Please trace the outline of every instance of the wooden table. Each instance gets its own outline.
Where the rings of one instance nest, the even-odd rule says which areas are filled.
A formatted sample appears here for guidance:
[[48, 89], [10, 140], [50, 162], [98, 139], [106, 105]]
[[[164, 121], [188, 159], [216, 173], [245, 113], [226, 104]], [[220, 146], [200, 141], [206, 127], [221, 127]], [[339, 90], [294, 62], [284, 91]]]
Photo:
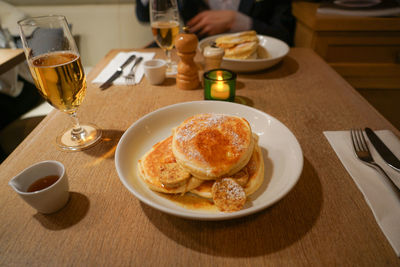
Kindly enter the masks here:
[[24, 49], [9, 49], [4, 48], [0, 49], [0, 75], [6, 72], [17, 65], [21, 63], [25, 60], [25, 56], [23, 50]]
[[[362, 195], [323, 135], [324, 130], [340, 130], [368, 126], [374, 129], [390, 129], [399, 137], [400, 133], [347, 83], [310, 49], [293, 48], [282, 63], [271, 69], [255, 74], [238, 74], [238, 95], [244, 97], [256, 108], [264, 111], [282, 121], [298, 138], [304, 152], [304, 167], [299, 182], [290, 193], [272, 207], [251, 216], [229, 221], [211, 222], [187, 220], [165, 214], [138, 201], [120, 182], [114, 166], [114, 152], [121, 135], [134, 122], [144, 115], [161, 107], [183, 101], [202, 100], [203, 90], [185, 91], [177, 89], [173, 79], [169, 79], [161, 86], [150, 86], [145, 78], [138, 86], [114, 86], [104, 91], [89, 83], [87, 97], [79, 112], [81, 121], [92, 122], [104, 129], [104, 141], [87, 151], [70, 153], [59, 151], [54, 144], [55, 135], [70, 122], [67, 116], [53, 110], [0, 167], [0, 265], [15, 266], [27, 265], [38, 266], [264, 266], [302, 266], [325, 265], [348, 266], [399, 266], [400, 262], [378, 226]], [[31, 164], [48, 159], [61, 161], [66, 167], [70, 182], [71, 200], [65, 208], [51, 216], [39, 214], [20, 199], [7, 184], [12, 177]], [[88, 80], [93, 80], [119, 50], [112, 50], [90, 73]], [[162, 51], [156, 50], [160, 58]]]

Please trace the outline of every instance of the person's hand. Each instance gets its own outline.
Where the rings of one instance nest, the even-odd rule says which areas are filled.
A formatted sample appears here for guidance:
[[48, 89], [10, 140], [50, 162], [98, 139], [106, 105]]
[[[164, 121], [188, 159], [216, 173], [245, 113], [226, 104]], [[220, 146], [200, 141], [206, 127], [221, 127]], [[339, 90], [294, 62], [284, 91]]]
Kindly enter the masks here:
[[201, 36], [218, 34], [226, 32], [230, 30], [234, 22], [236, 16], [236, 12], [232, 10], [208, 10], [202, 12], [198, 14], [186, 23], [189, 28], [190, 32], [195, 33]]

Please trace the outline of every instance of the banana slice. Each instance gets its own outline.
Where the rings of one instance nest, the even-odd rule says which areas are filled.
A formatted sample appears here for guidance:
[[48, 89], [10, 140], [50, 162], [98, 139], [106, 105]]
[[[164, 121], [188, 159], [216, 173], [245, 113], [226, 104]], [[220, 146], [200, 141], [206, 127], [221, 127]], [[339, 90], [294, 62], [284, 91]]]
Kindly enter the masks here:
[[191, 176], [191, 174], [185, 170], [176, 163], [168, 163], [160, 166], [160, 174], [159, 179], [162, 184], [167, 188], [174, 188], [179, 187], [187, 183], [189, 179]]
[[228, 177], [224, 177], [227, 178], [231, 178], [239, 184], [239, 185], [243, 187], [247, 184], [249, 177], [249, 175], [246, 167], [240, 171]]
[[220, 211], [227, 212], [232, 212], [241, 210], [244, 205], [246, 201], [246, 195], [243, 187], [238, 184], [234, 179], [230, 178], [222, 178], [222, 179], [215, 181], [212, 187], [212, 195], [214, 203]]

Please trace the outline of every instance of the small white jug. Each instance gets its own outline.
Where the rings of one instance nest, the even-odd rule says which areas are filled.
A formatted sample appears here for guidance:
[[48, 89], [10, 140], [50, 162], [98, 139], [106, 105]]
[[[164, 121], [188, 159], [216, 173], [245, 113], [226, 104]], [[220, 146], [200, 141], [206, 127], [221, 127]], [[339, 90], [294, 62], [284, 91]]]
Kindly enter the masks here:
[[[69, 188], [68, 181], [64, 166], [63, 164], [57, 161], [43, 161], [28, 167], [9, 181], [9, 185], [18, 193], [20, 197], [39, 212], [45, 214], [53, 213], [65, 206], [69, 199]], [[31, 192], [28, 192], [28, 188], [34, 183], [43, 178], [49, 176], [57, 176], [58, 178], [54, 183], [43, 189]]]

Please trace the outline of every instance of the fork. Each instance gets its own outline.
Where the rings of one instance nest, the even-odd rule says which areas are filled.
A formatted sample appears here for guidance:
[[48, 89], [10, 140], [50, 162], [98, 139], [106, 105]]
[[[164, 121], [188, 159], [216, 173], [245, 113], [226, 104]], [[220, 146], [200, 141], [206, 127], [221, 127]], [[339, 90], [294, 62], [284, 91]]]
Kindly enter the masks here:
[[132, 84], [136, 84], [135, 77], [136, 69], [137, 67], [143, 59], [143, 57], [138, 57], [131, 68], [128, 74], [123, 77], [125, 78], [127, 83]]
[[351, 129], [351, 138], [355, 153], [358, 159], [367, 165], [373, 168], [379, 172], [379, 173], [385, 177], [396, 187], [398, 187], [395, 182], [393, 178], [392, 178], [383, 170], [381, 166], [376, 163], [372, 157], [372, 156], [368, 147], [368, 145], [365, 139], [363, 131], [360, 129]]

